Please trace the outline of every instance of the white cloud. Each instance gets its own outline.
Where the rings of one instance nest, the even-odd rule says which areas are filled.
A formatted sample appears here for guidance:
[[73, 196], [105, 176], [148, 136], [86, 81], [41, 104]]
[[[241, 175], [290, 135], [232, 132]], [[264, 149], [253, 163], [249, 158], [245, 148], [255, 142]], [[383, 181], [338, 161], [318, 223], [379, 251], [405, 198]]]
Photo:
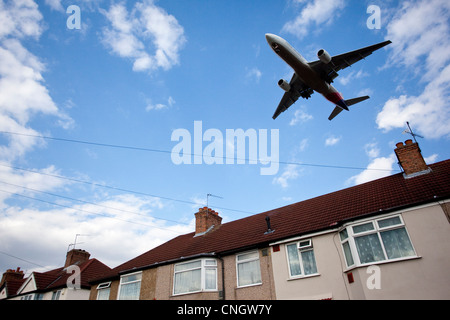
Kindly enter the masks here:
[[255, 67], [247, 71], [246, 76], [247, 80], [251, 80], [257, 83], [259, 83], [261, 76], [262, 78], [262, 72], [257, 68]]
[[376, 158], [378, 157], [380, 153], [380, 148], [379, 150], [378, 145], [375, 141], [374, 143], [369, 143], [365, 145], [365, 149], [366, 155], [370, 158]]
[[111, 28], [104, 28], [103, 33], [103, 41], [113, 52], [121, 57], [133, 60], [133, 70], [138, 72], [141, 71], [153, 71], [159, 68], [166, 70], [179, 63], [179, 52], [186, 41], [183, 27], [179, 25], [177, 19], [161, 8], [155, 5], [153, 1], [149, 0], [136, 3], [132, 11], [128, 12], [127, 8], [121, 3], [112, 5], [108, 11], [101, 10], [111, 24]]
[[450, 135], [450, 126], [447, 125], [450, 123], [450, 100], [449, 96], [450, 86], [450, 64], [432, 81], [428, 84], [420, 95], [416, 96], [411, 96], [403, 95], [397, 98], [391, 98], [385, 104], [382, 110], [377, 116], [377, 123], [379, 128], [388, 131], [397, 128], [403, 128], [406, 122], [410, 121], [414, 126], [415, 131], [423, 135], [427, 138], [437, 138]]
[[298, 150], [299, 152], [303, 152], [307, 148], [309, 144], [309, 139], [307, 138], [303, 138], [305, 139], [302, 139], [299, 145]]
[[9, 165], [0, 163], [0, 190], [3, 190], [0, 194], [0, 206], [6, 198], [10, 198], [13, 194], [26, 195], [33, 194], [33, 190], [39, 190], [45, 192], [60, 188], [70, 184], [69, 181], [65, 181], [54, 176], [60, 175], [59, 171], [54, 166], [50, 166], [44, 169], [30, 169], [29, 171], [19, 172]]
[[362, 70], [360, 70], [357, 72], [353, 71], [348, 74], [348, 75], [343, 77], [339, 77], [338, 80], [340, 83], [341, 84], [345, 86], [355, 79], [361, 79], [361, 78], [369, 76], [370, 75]]
[[388, 31], [386, 38], [392, 40], [392, 53], [389, 60], [390, 67], [397, 65], [405, 66], [407, 70], [412, 70], [414, 75], [419, 78], [419, 82], [425, 84], [423, 91], [414, 96], [404, 95], [393, 97], [386, 102], [382, 110], [377, 117], [378, 128], [387, 131], [397, 128], [403, 128], [407, 120], [411, 121], [414, 125], [416, 131], [428, 138], [438, 138], [450, 135], [450, 128], [448, 124], [450, 120], [450, 101], [449, 97], [450, 89], [450, 38], [450, 29], [448, 15], [450, 8], [450, 2], [443, 0], [439, 0], [403, 2], [387, 27]]
[[342, 137], [336, 137], [332, 135], [328, 138], [327, 138], [325, 142], [325, 146], [333, 146], [340, 142], [340, 139], [341, 141]]
[[149, 101], [146, 108], [146, 111], [157, 110], [155, 111], [166, 109], [173, 106], [175, 104], [175, 100], [171, 97], [170, 96], [166, 104], [153, 104]]
[[32, 0], [26, 0], [16, 1], [12, 0], [8, 1], [0, 0], [0, 39], [10, 36], [19, 37], [17, 38], [31, 37], [38, 38], [41, 34], [43, 29], [41, 21], [44, 18], [38, 9], [38, 5]]
[[359, 174], [352, 177], [347, 180], [347, 184], [357, 185], [388, 176], [392, 174], [393, 166], [396, 161], [395, 155], [393, 154], [389, 157], [384, 157], [374, 158], [368, 166], [366, 170], [363, 171]]
[[128, 194], [117, 195], [95, 204], [73, 204], [66, 208], [58, 207], [48, 210], [39, 210], [32, 207], [22, 208], [11, 206], [3, 210], [2, 222], [0, 226], [0, 250], [4, 252], [13, 252], [15, 256], [24, 258], [50, 268], [60, 267], [63, 263], [68, 245], [72, 243], [76, 234], [86, 235], [77, 240], [84, 243], [77, 246], [90, 252], [92, 256], [112, 267], [116, 266], [178, 235], [188, 233], [194, 230], [193, 218], [189, 224], [167, 222], [154, 217], [154, 210], [159, 210], [164, 206], [159, 199], [144, 198]]
[[52, 10], [59, 11], [64, 11], [64, 9], [61, 3], [61, 0], [45, 0], [45, 4], [47, 4]]
[[272, 182], [279, 185], [283, 188], [287, 188], [289, 185], [289, 181], [297, 179], [299, 176], [299, 168], [298, 166], [293, 164], [288, 164], [290, 165], [287, 165], [283, 173], [279, 176], [274, 178]]
[[429, 157], [425, 157], [424, 160], [426, 164], [432, 164], [436, 162], [438, 158], [438, 154], [435, 154], [431, 155]]
[[316, 0], [312, 1], [298, 0], [294, 0], [295, 4], [303, 4], [307, 2], [302, 10], [295, 19], [286, 23], [283, 28], [283, 31], [293, 34], [300, 38], [305, 37], [311, 30], [312, 27], [316, 29], [323, 25], [329, 25], [333, 20], [345, 6], [345, 0]]
[[299, 123], [301, 124], [313, 119], [313, 116], [307, 113], [306, 107], [303, 107], [303, 106], [298, 109], [295, 112], [289, 124], [291, 126], [293, 126]]
[[[0, 103], [0, 131], [14, 132], [32, 135], [40, 134], [27, 126], [31, 118], [37, 114], [51, 115], [57, 117], [57, 122], [64, 128], [72, 126], [74, 121], [67, 115], [60, 111], [52, 99], [46, 86], [43, 74], [45, 67], [42, 62], [22, 45], [21, 40], [30, 37], [35, 39], [39, 38], [43, 29], [41, 26], [43, 18], [36, 4], [32, 1], [11, 1], [6, 3], [0, 0], [0, 45]], [[10, 162], [23, 155], [39, 143], [39, 139], [35, 138], [15, 135], [7, 135], [8, 144], [0, 146], [0, 160]]]

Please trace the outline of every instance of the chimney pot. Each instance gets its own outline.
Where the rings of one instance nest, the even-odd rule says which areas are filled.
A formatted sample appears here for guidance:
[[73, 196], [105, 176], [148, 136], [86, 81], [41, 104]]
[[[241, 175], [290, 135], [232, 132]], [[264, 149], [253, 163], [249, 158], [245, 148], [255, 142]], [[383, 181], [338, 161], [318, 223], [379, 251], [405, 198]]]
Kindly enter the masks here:
[[0, 286], [4, 284], [6, 281], [15, 280], [22, 280], [24, 277], [24, 272], [20, 270], [19, 266], [17, 269], [7, 269], [5, 273], [3, 273], [3, 275], [0, 281]]
[[90, 255], [87, 251], [80, 249], [73, 249], [68, 252], [67, 251], [65, 266], [64, 264], [64, 268], [66, 268], [77, 263], [82, 263], [88, 260], [89, 260]]
[[203, 207], [205, 208], [200, 208], [198, 212], [195, 214], [196, 220], [196, 228], [195, 233], [196, 235], [204, 233], [213, 226], [217, 227], [222, 224], [221, 223], [222, 219], [217, 212], [216, 212], [212, 210], [207, 207]]
[[426, 173], [429, 169], [424, 160], [417, 142], [415, 144], [411, 139], [405, 140], [405, 146], [401, 142], [396, 144], [397, 148], [395, 149], [395, 153], [398, 159], [399, 163], [407, 177], [413, 174], [421, 173], [422, 172]]

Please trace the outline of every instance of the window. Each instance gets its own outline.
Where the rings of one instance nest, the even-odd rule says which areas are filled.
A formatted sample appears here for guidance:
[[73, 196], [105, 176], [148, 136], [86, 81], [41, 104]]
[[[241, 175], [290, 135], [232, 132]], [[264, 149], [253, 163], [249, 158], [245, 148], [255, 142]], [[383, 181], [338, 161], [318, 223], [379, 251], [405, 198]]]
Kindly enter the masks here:
[[259, 251], [247, 253], [241, 254], [236, 256], [237, 270], [237, 283], [238, 287], [260, 284], [262, 283], [261, 277], [259, 257]]
[[174, 270], [174, 295], [198, 292], [203, 291], [217, 291], [217, 262], [213, 259], [201, 259], [198, 260], [182, 263], [175, 265]]
[[346, 228], [339, 233], [346, 261], [347, 266], [349, 267], [354, 265], [354, 262], [350, 247], [348, 233]]
[[42, 293], [39, 293], [35, 294], [34, 300], [43, 300], [44, 294]]
[[290, 277], [300, 277], [315, 274], [317, 274], [317, 270], [314, 253], [313, 247], [311, 238], [306, 240], [302, 240], [298, 242], [293, 243], [286, 246], [288, 258]]
[[141, 282], [142, 274], [140, 273], [133, 273], [135, 274], [131, 274], [124, 276], [122, 276], [120, 280], [119, 293], [119, 300], [139, 300]]
[[391, 216], [393, 217], [384, 218], [349, 226], [339, 233], [342, 247], [346, 261], [347, 267], [364, 264], [415, 256], [415, 252], [404, 224], [400, 216]]
[[97, 291], [98, 289], [97, 296], [97, 300], [109, 300], [110, 294], [110, 290], [111, 282], [105, 282], [107, 283], [102, 283], [97, 286]]
[[62, 290], [57, 290], [56, 292], [55, 290], [52, 294], [52, 300], [58, 300], [60, 299], [61, 291]]

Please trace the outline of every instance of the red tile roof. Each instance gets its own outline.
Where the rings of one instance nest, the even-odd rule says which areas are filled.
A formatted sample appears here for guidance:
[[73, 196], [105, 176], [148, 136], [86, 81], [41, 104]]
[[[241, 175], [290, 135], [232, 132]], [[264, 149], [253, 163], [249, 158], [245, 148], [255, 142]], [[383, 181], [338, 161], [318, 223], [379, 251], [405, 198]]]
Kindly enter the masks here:
[[[36, 280], [38, 290], [42, 290], [46, 291], [64, 287], [67, 285], [67, 280], [75, 273], [68, 273], [66, 268], [59, 268], [43, 273], [35, 273], [35, 282]], [[90, 289], [89, 281], [96, 278], [100, 277], [112, 270], [97, 259], [89, 259], [79, 265], [80, 271], [80, 283], [82, 288], [86, 288]]]
[[7, 292], [6, 296], [9, 297], [16, 294], [16, 293], [20, 288], [25, 281], [25, 279], [22, 279], [18, 280], [7, 280], [3, 286], [5, 286], [7, 291], [6, 294]]
[[[117, 277], [122, 273], [134, 270], [143, 269], [163, 263], [167, 263], [187, 257], [208, 253], [212, 253], [225, 255], [234, 251], [265, 246], [269, 243], [295, 236], [333, 228], [347, 221], [370, 215], [383, 214], [391, 211], [436, 201], [450, 198], [450, 160], [430, 165], [432, 172], [407, 179], [401, 173], [335, 192], [266, 212], [223, 224], [216, 229], [201, 236], [194, 237], [194, 233], [179, 236], [115, 268], [106, 276], [93, 281], [94, 283], [103, 280]], [[267, 228], [266, 219], [268, 215], [271, 220], [271, 228], [276, 231], [266, 235]]]
[[[37, 292], [46, 292], [65, 287], [67, 286], [67, 280], [73, 273], [67, 273], [67, 269], [61, 267], [61, 268], [54, 269], [46, 272], [33, 272]], [[89, 259], [79, 265], [81, 274], [80, 275], [81, 288], [90, 289], [89, 281], [107, 275], [112, 269], [96, 259]], [[7, 281], [8, 297], [17, 295], [20, 288], [29, 278], [18, 281], [13, 281], [11, 280]]]

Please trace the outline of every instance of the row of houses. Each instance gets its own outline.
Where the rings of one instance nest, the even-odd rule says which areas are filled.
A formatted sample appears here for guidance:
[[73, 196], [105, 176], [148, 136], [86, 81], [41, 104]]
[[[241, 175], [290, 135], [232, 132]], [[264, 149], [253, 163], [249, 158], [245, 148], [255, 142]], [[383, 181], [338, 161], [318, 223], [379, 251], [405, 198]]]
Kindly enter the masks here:
[[[417, 143], [408, 140], [404, 143], [398, 143], [395, 152], [403, 172], [394, 175], [224, 224], [219, 214], [207, 207], [202, 208], [195, 214], [196, 228], [194, 232], [179, 236], [112, 269], [95, 259], [89, 259], [89, 254], [82, 250], [73, 250], [68, 253], [65, 267], [44, 273], [34, 273], [25, 280], [18, 270], [9, 270], [4, 274], [0, 287], [0, 299], [79, 299], [102, 300], [238, 300], [335, 299], [339, 300], [370, 299], [450, 299], [450, 159], [427, 166]], [[79, 266], [81, 281], [77, 289], [71, 288], [67, 270], [73, 263]]]

